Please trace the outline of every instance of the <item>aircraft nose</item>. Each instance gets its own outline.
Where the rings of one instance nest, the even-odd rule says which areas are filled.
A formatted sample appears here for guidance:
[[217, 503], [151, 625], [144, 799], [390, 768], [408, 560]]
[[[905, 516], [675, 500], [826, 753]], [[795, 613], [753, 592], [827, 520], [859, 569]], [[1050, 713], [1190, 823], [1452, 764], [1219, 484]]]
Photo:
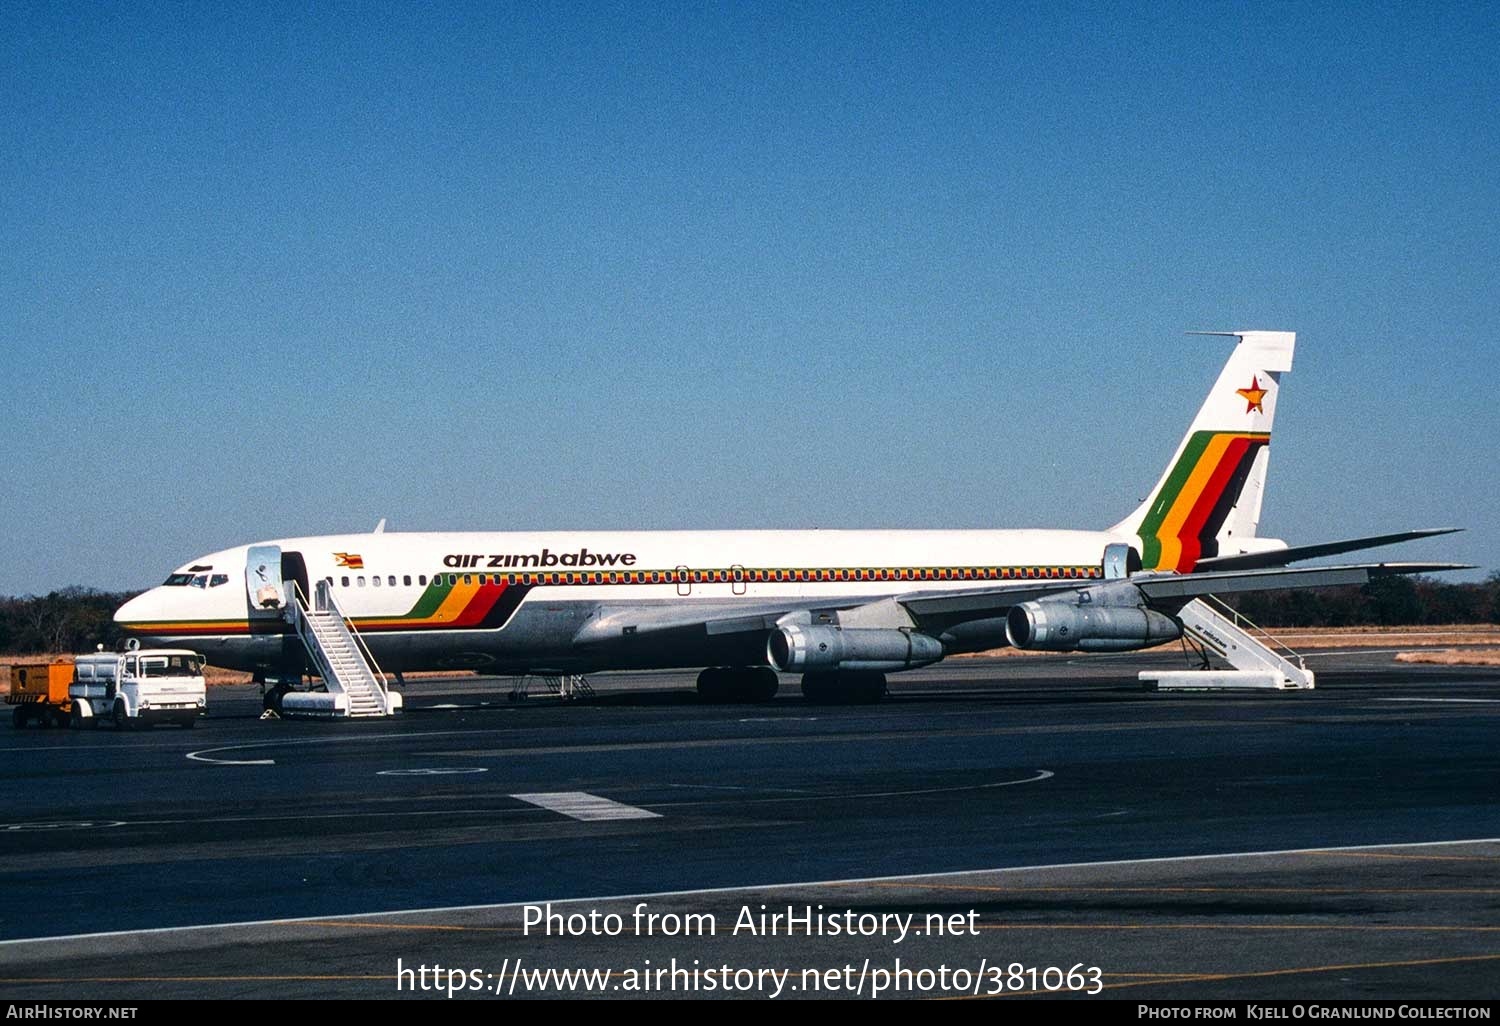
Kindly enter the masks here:
[[152, 589], [126, 601], [114, 612], [113, 619], [116, 624], [126, 629], [130, 629], [132, 625], [148, 621], [151, 617], [149, 610], [157, 604], [155, 596], [156, 589]]

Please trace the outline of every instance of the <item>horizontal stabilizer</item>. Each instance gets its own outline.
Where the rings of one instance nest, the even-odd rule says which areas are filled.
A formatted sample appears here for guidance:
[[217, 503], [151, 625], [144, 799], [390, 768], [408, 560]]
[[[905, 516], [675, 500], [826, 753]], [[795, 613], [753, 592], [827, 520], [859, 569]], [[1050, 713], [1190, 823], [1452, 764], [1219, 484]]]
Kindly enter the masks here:
[[1424, 529], [1317, 544], [1281, 548], [1260, 552], [1212, 557], [1199, 560], [1195, 567], [1195, 573], [1210, 571], [1249, 570], [1284, 566], [1290, 563], [1318, 557], [1334, 555], [1422, 538], [1438, 536], [1458, 532], [1463, 528], [1441, 528], [1437, 529]]

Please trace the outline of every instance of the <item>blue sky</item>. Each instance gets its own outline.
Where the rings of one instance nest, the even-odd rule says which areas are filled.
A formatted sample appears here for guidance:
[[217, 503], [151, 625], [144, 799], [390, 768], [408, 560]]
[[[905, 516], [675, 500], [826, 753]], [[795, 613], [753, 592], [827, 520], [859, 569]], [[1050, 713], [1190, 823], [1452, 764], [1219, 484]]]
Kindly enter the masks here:
[[1262, 532], [1301, 543], [1416, 526], [1464, 525], [1466, 534], [1389, 551], [1392, 558], [1452, 559], [1500, 567], [1500, 416], [1495, 409], [1500, 322], [1500, 6], [1489, 4], [1176, 5], [96, 4], [0, 4], [0, 379], [3, 383], [0, 594], [145, 586], [199, 553], [255, 539], [369, 528], [382, 516], [396, 529], [1105, 526], [1127, 512], [1158, 474], [1225, 358], [1225, 340], [1185, 338], [1186, 329], [1273, 328], [1299, 332], [1296, 368], [1284, 383]]

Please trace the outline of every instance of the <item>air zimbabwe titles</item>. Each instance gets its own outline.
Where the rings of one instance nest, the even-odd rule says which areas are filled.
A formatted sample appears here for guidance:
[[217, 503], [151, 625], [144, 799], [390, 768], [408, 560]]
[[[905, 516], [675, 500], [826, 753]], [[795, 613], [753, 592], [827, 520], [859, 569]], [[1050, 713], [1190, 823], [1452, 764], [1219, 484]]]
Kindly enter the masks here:
[[444, 566], [457, 569], [479, 568], [570, 567], [593, 567], [634, 566], [637, 558], [634, 553], [594, 553], [585, 547], [575, 552], [552, 553], [549, 548], [543, 548], [540, 553], [516, 554], [446, 554], [442, 561]]

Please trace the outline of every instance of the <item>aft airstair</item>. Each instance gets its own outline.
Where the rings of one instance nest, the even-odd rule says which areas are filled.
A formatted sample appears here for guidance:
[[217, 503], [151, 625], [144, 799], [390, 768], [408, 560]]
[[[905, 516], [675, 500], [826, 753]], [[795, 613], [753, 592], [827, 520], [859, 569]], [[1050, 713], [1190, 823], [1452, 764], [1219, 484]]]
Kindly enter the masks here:
[[585, 677], [580, 674], [544, 674], [530, 674], [513, 676], [512, 687], [507, 697], [512, 701], [525, 700], [530, 694], [530, 681], [534, 676], [540, 677], [551, 695], [567, 701], [595, 698], [595, 692]]
[[293, 585], [294, 600], [288, 607], [292, 622], [326, 688], [326, 692], [289, 691], [281, 697], [283, 714], [335, 717], [384, 717], [398, 711], [402, 705], [401, 695], [391, 689], [365, 643], [338, 605], [332, 589], [325, 579], [315, 583], [313, 600], [310, 606], [300, 588]]
[[[1205, 653], [1204, 668], [1187, 671], [1141, 671], [1138, 679], [1160, 690], [1253, 689], [1310, 690], [1315, 686], [1314, 672], [1306, 668], [1304, 659], [1213, 596], [1202, 596], [1189, 602], [1176, 614], [1185, 635], [1201, 646]], [[1223, 670], [1209, 666], [1209, 653], [1228, 663], [1235, 669]]]

